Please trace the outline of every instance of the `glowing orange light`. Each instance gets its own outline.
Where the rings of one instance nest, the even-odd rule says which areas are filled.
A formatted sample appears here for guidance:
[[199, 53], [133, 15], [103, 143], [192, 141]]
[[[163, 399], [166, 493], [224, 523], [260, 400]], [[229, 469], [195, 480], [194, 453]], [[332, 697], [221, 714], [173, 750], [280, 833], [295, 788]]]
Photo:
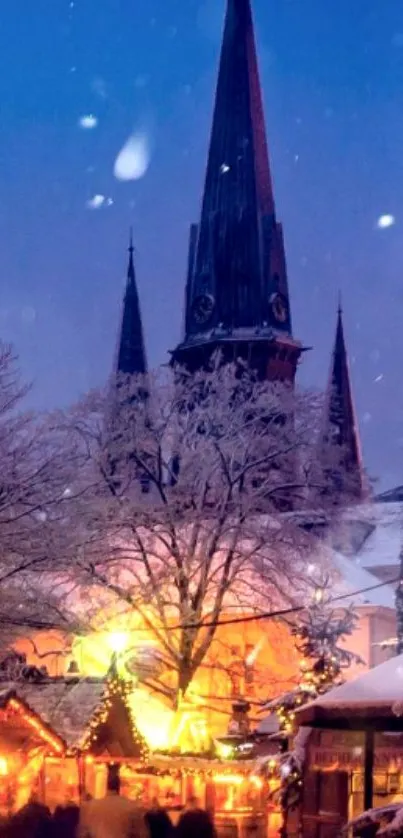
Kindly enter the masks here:
[[258, 789], [261, 789], [263, 785], [263, 781], [262, 778], [254, 775], [250, 778], [251, 783]]
[[228, 784], [241, 785], [245, 781], [245, 777], [243, 775], [229, 774], [216, 774], [213, 779], [215, 783], [222, 784]]

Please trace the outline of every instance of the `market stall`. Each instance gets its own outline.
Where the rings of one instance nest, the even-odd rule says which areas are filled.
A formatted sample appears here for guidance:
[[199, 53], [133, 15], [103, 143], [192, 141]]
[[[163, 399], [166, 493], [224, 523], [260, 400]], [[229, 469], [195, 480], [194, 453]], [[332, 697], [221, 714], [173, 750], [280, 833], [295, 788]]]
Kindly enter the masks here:
[[[106, 793], [108, 772], [119, 772], [123, 794], [132, 799], [138, 799], [147, 807], [156, 797], [175, 821], [191, 797], [214, 813], [218, 834], [230, 838], [246, 838], [252, 832], [256, 838], [266, 838], [266, 783], [255, 773], [254, 735], [240, 732], [231, 734], [215, 745], [210, 739], [201, 709], [189, 700], [180, 702], [172, 724], [172, 747], [168, 753], [151, 753], [137, 727], [133, 709], [133, 683], [120, 677], [114, 660], [105, 678], [81, 678], [76, 675], [52, 678], [43, 671], [36, 671], [34, 679], [20, 674], [16, 682], [2, 681], [3, 708], [0, 713], [0, 745], [8, 756], [3, 766], [0, 750], [0, 775], [4, 767], [10, 779], [11, 765], [15, 765], [13, 798], [6, 801], [7, 812], [14, 810], [34, 792], [51, 810], [58, 804], [70, 801], [79, 802], [87, 796], [100, 797]], [[23, 721], [29, 733], [29, 740], [20, 733], [16, 739], [13, 718], [18, 709], [20, 728]], [[24, 773], [18, 760], [21, 755], [31, 767]]]
[[403, 800], [403, 655], [395, 657], [353, 680], [330, 691], [296, 712], [298, 724], [312, 728], [306, 747], [301, 813], [304, 835], [327, 838], [338, 833], [340, 826], [352, 817], [373, 806]]

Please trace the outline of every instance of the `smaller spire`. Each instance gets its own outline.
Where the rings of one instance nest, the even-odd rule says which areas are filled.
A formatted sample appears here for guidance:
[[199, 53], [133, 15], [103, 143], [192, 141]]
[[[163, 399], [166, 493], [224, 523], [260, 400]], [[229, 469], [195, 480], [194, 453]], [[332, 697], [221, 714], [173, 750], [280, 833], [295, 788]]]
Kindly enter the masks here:
[[128, 282], [135, 283], [136, 279], [135, 275], [134, 258], [133, 232], [133, 228], [130, 227], [129, 240], [129, 246], [128, 250], [129, 254], [129, 259], [127, 275]]
[[[334, 465], [335, 476], [333, 489], [338, 488], [340, 493], [345, 492], [346, 496], [351, 495], [357, 500], [361, 500], [365, 495], [365, 480], [363, 472], [360, 440], [354, 405], [350, 371], [344, 333], [342, 303], [339, 293], [336, 334], [332, 357], [325, 409], [321, 445], [331, 454], [329, 447], [337, 446], [340, 451], [340, 455]], [[332, 477], [332, 462], [327, 469]]]
[[134, 261], [133, 229], [130, 227], [129, 246], [129, 257], [126, 287], [124, 299], [121, 326], [119, 334], [117, 357], [115, 368], [117, 373], [133, 375], [139, 374], [143, 375], [147, 373], [147, 366], [140, 306], [138, 294]]

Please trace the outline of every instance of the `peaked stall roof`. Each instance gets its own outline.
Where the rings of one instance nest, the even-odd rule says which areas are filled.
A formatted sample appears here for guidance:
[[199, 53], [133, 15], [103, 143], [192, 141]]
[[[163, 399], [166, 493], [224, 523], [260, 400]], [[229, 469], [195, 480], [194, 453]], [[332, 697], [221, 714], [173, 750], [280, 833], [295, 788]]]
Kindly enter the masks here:
[[79, 748], [92, 718], [100, 704], [105, 690], [105, 679], [89, 678], [72, 679], [64, 678], [50, 678], [38, 683], [34, 683], [21, 681], [0, 683], [0, 694], [3, 705], [7, 702], [8, 698], [15, 697], [20, 700], [38, 717], [62, 739], [68, 749]]

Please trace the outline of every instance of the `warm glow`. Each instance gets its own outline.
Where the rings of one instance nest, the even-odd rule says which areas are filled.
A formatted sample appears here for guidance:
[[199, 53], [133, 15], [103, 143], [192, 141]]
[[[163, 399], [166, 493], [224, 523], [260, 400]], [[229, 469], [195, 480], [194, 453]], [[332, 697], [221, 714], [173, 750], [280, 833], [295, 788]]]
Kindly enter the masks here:
[[224, 759], [230, 759], [234, 752], [233, 746], [225, 743], [221, 743], [217, 741], [216, 744], [216, 752], [218, 757]]
[[33, 714], [29, 712], [25, 708], [17, 699], [12, 698], [9, 702], [9, 705], [11, 709], [19, 713], [23, 719], [34, 731], [38, 733], [40, 737], [50, 745], [57, 753], [61, 753], [64, 749], [63, 745], [59, 739], [46, 729], [39, 719]]
[[150, 693], [144, 688], [136, 688], [133, 691], [130, 703], [132, 710], [138, 729], [145, 739], [147, 743], [152, 750], [168, 750], [170, 746], [170, 736], [172, 724], [174, 716], [174, 711], [168, 707], [158, 698]]
[[8, 763], [6, 758], [4, 757], [0, 757], [0, 776], [6, 776], [8, 773]]
[[181, 753], [202, 753], [208, 750], [210, 743], [210, 738], [207, 724], [196, 697], [190, 698], [180, 698], [179, 705], [174, 717], [170, 732], [170, 747], [180, 750]]
[[250, 777], [250, 781], [257, 789], [261, 789], [263, 786], [263, 782], [262, 778], [254, 775]]
[[215, 783], [219, 784], [223, 784], [240, 785], [245, 781], [245, 777], [243, 775], [235, 774], [216, 774], [213, 779]]
[[108, 636], [108, 644], [112, 652], [119, 654], [126, 650], [129, 644], [129, 635], [124, 632], [111, 632]]
[[247, 657], [245, 662], [247, 666], [251, 666], [255, 663], [258, 656], [265, 643], [266, 639], [265, 636], [261, 637]]

